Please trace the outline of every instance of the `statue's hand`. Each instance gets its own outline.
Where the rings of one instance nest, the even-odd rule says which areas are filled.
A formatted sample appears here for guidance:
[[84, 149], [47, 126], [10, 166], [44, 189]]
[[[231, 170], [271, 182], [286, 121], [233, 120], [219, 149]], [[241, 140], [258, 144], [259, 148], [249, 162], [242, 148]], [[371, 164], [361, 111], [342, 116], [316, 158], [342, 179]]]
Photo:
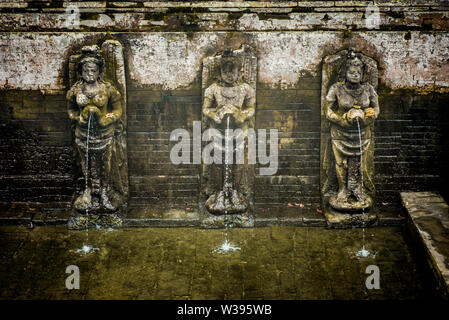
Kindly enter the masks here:
[[367, 108], [365, 111], [365, 119], [371, 118], [375, 118], [375, 112], [373, 108]]
[[357, 106], [357, 108], [353, 108], [349, 110], [346, 114], [346, 118], [351, 125], [354, 125], [358, 123], [364, 123], [363, 121], [365, 117], [365, 113], [364, 112], [361, 108]]
[[236, 122], [240, 124], [244, 123], [247, 118], [245, 114], [243, 112], [239, 112], [235, 117]]
[[104, 127], [109, 125], [115, 121], [114, 114], [112, 113], [107, 113], [106, 115], [100, 118], [99, 122], [100, 126], [102, 126]]
[[371, 125], [374, 121], [376, 118], [375, 112], [373, 108], [370, 107], [370, 108], [365, 109], [365, 115], [363, 120], [363, 124], [366, 126]]
[[215, 114], [212, 118], [217, 124], [220, 124], [222, 120], [219, 115]]
[[87, 122], [83, 116], [81, 115], [79, 116], [75, 119], [78, 123], [83, 125], [86, 124], [87, 124]]
[[90, 106], [89, 109], [89, 114], [91, 114], [97, 117], [99, 117], [101, 113], [98, 107], [94, 106]]
[[229, 104], [221, 107], [218, 113], [219, 113], [220, 118], [223, 118], [226, 114], [230, 114], [234, 115], [240, 110], [234, 106], [230, 104]]
[[99, 117], [101, 113], [99, 109], [96, 106], [88, 105], [83, 110], [81, 114], [83, 117], [83, 118], [87, 120], [88, 119], [90, 115], [92, 115], [97, 118]]
[[237, 112], [235, 119], [236, 118], [237, 123], [241, 124], [250, 118], [253, 114], [253, 110], [251, 109], [249, 110], [239, 110], [238, 114]]
[[339, 124], [343, 127], [347, 128], [352, 126], [352, 121], [348, 116], [348, 112], [346, 112], [346, 113], [342, 115], [341, 120], [340, 119]]

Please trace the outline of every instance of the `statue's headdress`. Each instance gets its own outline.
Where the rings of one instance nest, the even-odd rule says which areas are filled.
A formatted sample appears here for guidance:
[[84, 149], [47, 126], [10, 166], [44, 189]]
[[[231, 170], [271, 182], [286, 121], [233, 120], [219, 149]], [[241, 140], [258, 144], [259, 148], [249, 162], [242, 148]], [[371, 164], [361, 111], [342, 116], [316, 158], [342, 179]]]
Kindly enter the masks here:
[[104, 67], [105, 63], [104, 59], [100, 53], [99, 54], [100, 49], [97, 45], [94, 45], [90, 46], [84, 46], [82, 49], [82, 53], [79, 61], [77, 70], [80, 75], [82, 72], [82, 68], [85, 63], [94, 63], [98, 65], [99, 69], [100, 75], [103, 74]]
[[364, 64], [362, 60], [361, 59], [360, 53], [355, 52], [353, 49], [349, 49], [348, 52], [346, 59], [347, 59], [347, 67], [351, 66], [355, 66], [363, 68]]
[[241, 56], [235, 54], [232, 49], [227, 49], [223, 52], [220, 64], [220, 69], [222, 69], [230, 64], [231, 64], [235, 67], [240, 70], [242, 66]]
[[362, 57], [360, 53], [355, 51], [354, 49], [350, 48], [347, 52], [346, 56], [342, 64], [339, 75], [341, 80], [345, 79], [346, 76], [346, 72], [350, 66], [355, 67], [361, 68], [360, 69], [362, 73], [362, 78], [363, 80], [366, 72], [366, 66], [362, 59]]

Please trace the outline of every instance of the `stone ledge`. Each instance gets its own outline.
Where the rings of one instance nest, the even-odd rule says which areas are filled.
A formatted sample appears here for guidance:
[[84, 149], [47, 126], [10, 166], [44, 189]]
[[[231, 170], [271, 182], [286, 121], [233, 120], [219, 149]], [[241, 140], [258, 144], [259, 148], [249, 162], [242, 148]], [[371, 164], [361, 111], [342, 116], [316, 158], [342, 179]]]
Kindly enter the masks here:
[[[178, 219], [156, 218], [133, 218], [125, 217], [123, 220], [123, 226], [134, 227], [180, 227], [199, 226], [199, 219]], [[254, 222], [254, 227], [279, 226], [319, 227], [327, 227], [324, 217], [311, 218], [299, 216], [295, 218], [256, 218]], [[71, 210], [55, 210], [55, 213], [50, 213], [40, 212], [35, 215], [32, 220], [35, 225], [66, 225], [71, 214]], [[23, 212], [22, 214], [9, 212], [0, 215], [0, 225], [27, 225], [30, 221], [32, 214], [29, 212]], [[391, 218], [379, 218], [378, 226], [398, 226], [403, 224], [403, 219]]]
[[445, 299], [449, 299], [449, 207], [444, 200], [439, 194], [431, 192], [401, 192], [402, 204], [406, 210], [410, 230], [415, 239], [417, 238], [423, 248], [427, 261], [430, 266], [437, 281], [442, 295]]
[[106, 12], [104, 8], [88, 11], [86, 16], [81, 16], [78, 24], [72, 25], [66, 15], [62, 12], [56, 13], [0, 13], [0, 31], [60, 31], [77, 32], [102, 31], [106, 28], [113, 32], [190, 31], [300, 31], [340, 30], [397, 31], [409, 30], [414, 31], [426, 30], [441, 31], [449, 31], [449, 11], [402, 11], [399, 16], [392, 16], [385, 12], [380, 12], [378, 29], [368, 29], [363, 10], [359, 11], [295, 12], [257, 12], [245, 13], [241, 12], [233, 14], [228, 12], [169, 13], [161, 15], [160, 13], [128, 12], [118, 13]]
[[148, 12], [155, 9], [158, 10], [191, 10], [230, 11], [263, 8], [268, 11], [280, 8], [302, 9], [327, 8], [351, 8], [359, 10], [367, 8], [376, 7], [382, 12], [386, 8], [400, 8], [404, 9], [409, 8], [443, 8], [449, 6], [449, 1], [423, 0], [422, 1], [416, 0], [378, 1], [379, 0], [369, 1], [337, 0], [338, 1], [148, 1], [144, 0], [132, 1], [34, 1], [30, 0], [26, 1], [0, 0], [0, 8], [15, 10], [21, 10], [27, 12], [32, 12], [38, 9], [49, 10], [55, 10], [63, 12], [68, 8], [77, 7], [81, 12], [91, 9], [97, 10], [108, 9], [130, 10], [143, 9]]

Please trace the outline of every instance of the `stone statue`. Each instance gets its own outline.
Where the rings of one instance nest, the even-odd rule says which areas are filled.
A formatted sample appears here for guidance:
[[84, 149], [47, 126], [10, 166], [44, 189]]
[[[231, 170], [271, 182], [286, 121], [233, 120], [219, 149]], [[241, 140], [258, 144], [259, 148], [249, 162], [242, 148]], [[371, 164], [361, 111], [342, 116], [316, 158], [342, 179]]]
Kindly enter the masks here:
[[[111, 213], [116, 212], [125, 200], [128, 191], [127, 182], [126, 141], [124, 129], [126, 123], [124, 117], [126, 105], [126, 100], [116, 86], [115, 82], [124, 89], [124, 72], [116, 69], [123, 68], [122, 46], [117, 41], [109, 40], [102, 45], [102, 55], [98, 46], [94, 45], [83, 47], [81, 56], [71, 56], [71, 80], [75, 81], [76, 77], [73, 73], [75, 66], [79, 81], [75, 82], [67, 93], [68, 107], [68, 115], [74, 123], [75, 143], [81, 165], [84, 183], [82, 192], [74, 202], [74, 208], [79, 212], [84, 212], [94, 214]], [[111, 68], [108, 73], [104, 72], [106, 66]]]
[[[373, 202], [372, 196], [374, 195], [373, 170], [374, 121], [378, 117], [380, 110], [375, 85], [377, 85], [377, 66], [373, 60], [351, 49], [350, 49], [342, 53], [326, 59], [327, 64], [323, 69], [323, 81], [331, 82], [332, 73], [331, 69], [334, 64], [334, 71], [337, 71], [336, 65], [340, 65], [338, 72], [340, 80], [331, 85], [322, 101], [325, 125], [328, 139], [321, 139], [325, 141], [323, 165], [326, 171], [323, 186], [324, 193], [332, 189], [331, 170], [335, 172], [337, 192], [329, 196], [329, 203], [332, 209], [342, 212], [358, 212], [370, 209]], [[327, 89], [324, 84], [323, 90]]]
[[[219, 129], [224, 138], [224, 142], [228, 139], [234, 139], [234, 137], [226, 136], [226, 129], [240, 129], [243, 135], [246, 136], [249, 128], [253, 128], [256, 100], [255, 88], [256, 62], [255, 57], [250, 47], [245, 46], [240, 50], [226, 49], [221, 56], [208, 58], [204, 61], [203, 85], [213, 82], [204, 89], [203, 106], [203, 124], [206, 129], [213, 128]], [[252, 205], [252, 191], [253, 167], [247, 163], [225, 163], [225, 142], [222, 149], [224, 159], [221, 166], [216, 164], [203, 165], [202, 188], [207, 213], [217, 216], [234, 215], [231, 219], [235, 225], [244, 226], [250, 226], [253, 222], [252, 218], [244, 214], [249, 212]], [[245, 140], [240, 140], [240, 146], [235, 138], [232, 151], [233, 159], [237, 148], [245, 148]], [[213, 222], [203, 218], [203, 225], [213, 224], [219, 220], [212, 217]]]

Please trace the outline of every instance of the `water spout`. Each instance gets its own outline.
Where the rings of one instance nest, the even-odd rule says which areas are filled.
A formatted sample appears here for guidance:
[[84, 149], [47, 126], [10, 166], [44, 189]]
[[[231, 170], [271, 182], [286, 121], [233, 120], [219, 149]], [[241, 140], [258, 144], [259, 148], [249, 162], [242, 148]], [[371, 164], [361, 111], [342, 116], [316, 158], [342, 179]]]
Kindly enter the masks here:
[[[371, 254], [371, 252], [365, 249], [365, 224], [366, 214], [364, 209], [362, 206], [362, 249], [357, 252], [356, 255], [358, 257], [369, 257]], [[361, 131], [360, 127], [359, 118], [357, 118], [357, 123], [359, 139], [360, 155], [360, 170], [361, 190], [362, 194], [363, 192], [363, 186], [364, 182], [363, 171], [363, 155], [362, 144]]]

